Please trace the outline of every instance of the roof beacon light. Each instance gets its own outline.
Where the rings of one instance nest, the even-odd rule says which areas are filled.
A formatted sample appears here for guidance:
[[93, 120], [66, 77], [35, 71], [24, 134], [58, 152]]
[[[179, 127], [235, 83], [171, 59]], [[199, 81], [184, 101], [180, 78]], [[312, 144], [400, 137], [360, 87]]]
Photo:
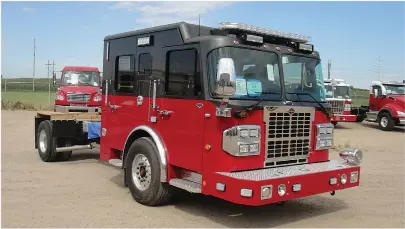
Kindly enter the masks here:
[[304, 44], [300, 43], [299, 45], [298, 43], [298, 49], [302, 50], [303, 51], [313, 52], [313, 45], [309, 44]]
[[299, 34], [283, 32], [276, 30], [265, 28], [258, 27], [245, 24], [230, 22], [222, 22], [220, 28], [224, 30], [227, 29], [239, 30], [249, 32], [254, 32], [258, 34], [267, 35], [281, 38], [285, 38], [293, 41], [301, 43], [305, 43], [308, 42], [309, 38], [308, 36], [299, 35]]

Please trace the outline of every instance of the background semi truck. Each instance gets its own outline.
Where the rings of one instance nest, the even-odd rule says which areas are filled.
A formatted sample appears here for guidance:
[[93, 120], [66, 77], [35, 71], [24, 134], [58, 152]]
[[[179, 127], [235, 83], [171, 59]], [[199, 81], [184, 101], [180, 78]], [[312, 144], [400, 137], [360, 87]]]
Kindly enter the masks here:
[[356, 122], [356, 115], [351, 114], [352, 99], [353, 93], [351, 89], [351, 85], [348, 84], [345, 80], [341, 79], [325, 79], [324, 82], [326, 93], [326, 101], [331, 104], [332, 108], [333, 116], [331, 120], [332, 124], [336, 125], [339, 122]]
[[372, 81], [370, 88], [369, 101], [368, 105], [359, 107], [360, 108], [351, 112], [360, 117], [360, 119], [365, 121], [378, 123], [381, 130], [387, 131], [391, 131], [395, 126], [404, 125], [405, 123], [405, 79], [403, 82], [391, 81]]
[[[102, 97], [101, 92], [101, 86], [102, 80], [100, 71], [97, 67], [77, 66], [65, 66], [61, 72], [61, 77], [58, 89], [55, 95], [55, 102], [54, 111], [61, 112], [96, 112], [100, 110]], [[53, 77], [54, 86], [56, 83], [56, 73], [54, 72]]]

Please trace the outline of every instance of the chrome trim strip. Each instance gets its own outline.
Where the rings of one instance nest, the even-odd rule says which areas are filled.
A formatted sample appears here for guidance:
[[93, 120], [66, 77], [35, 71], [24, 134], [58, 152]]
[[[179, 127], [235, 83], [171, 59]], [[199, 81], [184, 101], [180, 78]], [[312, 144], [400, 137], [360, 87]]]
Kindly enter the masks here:
[[133, 129], [128, 136], [126, 140], [124, 146], [123, 150], [127, 144], [129, 137], [134, 133], [139, 130], [142, 130], [147, 132], [152, 138], [155, 143], [158, 150], [158, 155], [161, 169], [161, 173], [160, 178], [161, 182], [167, 182], [167, 160], [166, 158], [167, 150], [159, 134], [150, 127], [145, 125], [141, 125]]

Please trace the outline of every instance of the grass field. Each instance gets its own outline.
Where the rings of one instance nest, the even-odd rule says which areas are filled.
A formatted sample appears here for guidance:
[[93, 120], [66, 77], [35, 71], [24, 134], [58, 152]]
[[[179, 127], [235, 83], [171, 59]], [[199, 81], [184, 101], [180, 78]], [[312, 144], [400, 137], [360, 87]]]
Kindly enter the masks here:
[[[32, 78], [6, 78], [7, 84], [7, 92], [4, 92], [5, 83], [5, 79], [2, 79], [2, 86], [1, 84], [2, 94], [1, 92], [3, 102], [12, 103], [20, 102], [21, 103], [31, 105], [37, 107], [40, 105], [44, 106], [48, 106], [48, 101], [49, 79], [43, 78], [39, 78], [35, 79], [35, 86], [36, 92], [32, 92]], [[356, 96], [353, 96], [352, 101], [354, 106], [368, 105], [369, 90], [365, 89], [354, 88], [353, 91]], [[50, 98], [51, 106], [53, 106], [55, 93], [58, 87], [51, 85], [51, 89]]]
[[[48, 104], [48, 92], [26, 92], [10, 91], [6, 91], [8, 92], [3, 92], [1, 93], [1, 97], [3, 101], [17, 102], [18, 101], [22, 103], [39, 105], [43, 105]], [[51, 105], [53, 105], [55, 93], [51, 91], [50, 97], [50, 101]]]

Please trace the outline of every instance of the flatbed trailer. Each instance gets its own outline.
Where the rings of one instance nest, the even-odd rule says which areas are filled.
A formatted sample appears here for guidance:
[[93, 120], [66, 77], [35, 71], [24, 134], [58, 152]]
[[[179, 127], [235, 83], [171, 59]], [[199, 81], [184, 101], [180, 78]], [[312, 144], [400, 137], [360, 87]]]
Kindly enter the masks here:
[[[99, 128], [101, 124], [101, 112], [95, 112], [86, 113], [78, 112], [74, 112], [68, 113], [60, 112], [40, 111], [35, 117], [35, 149], [37, 149], [42, 160], [46, 162], [57, 161], [65, 161], [70, 159], [73, 150], [90, 149], [95, 148], [100, 142], [100, 137]], [[48, 141], [48, 138], [52, 138], [52, 141]]]

